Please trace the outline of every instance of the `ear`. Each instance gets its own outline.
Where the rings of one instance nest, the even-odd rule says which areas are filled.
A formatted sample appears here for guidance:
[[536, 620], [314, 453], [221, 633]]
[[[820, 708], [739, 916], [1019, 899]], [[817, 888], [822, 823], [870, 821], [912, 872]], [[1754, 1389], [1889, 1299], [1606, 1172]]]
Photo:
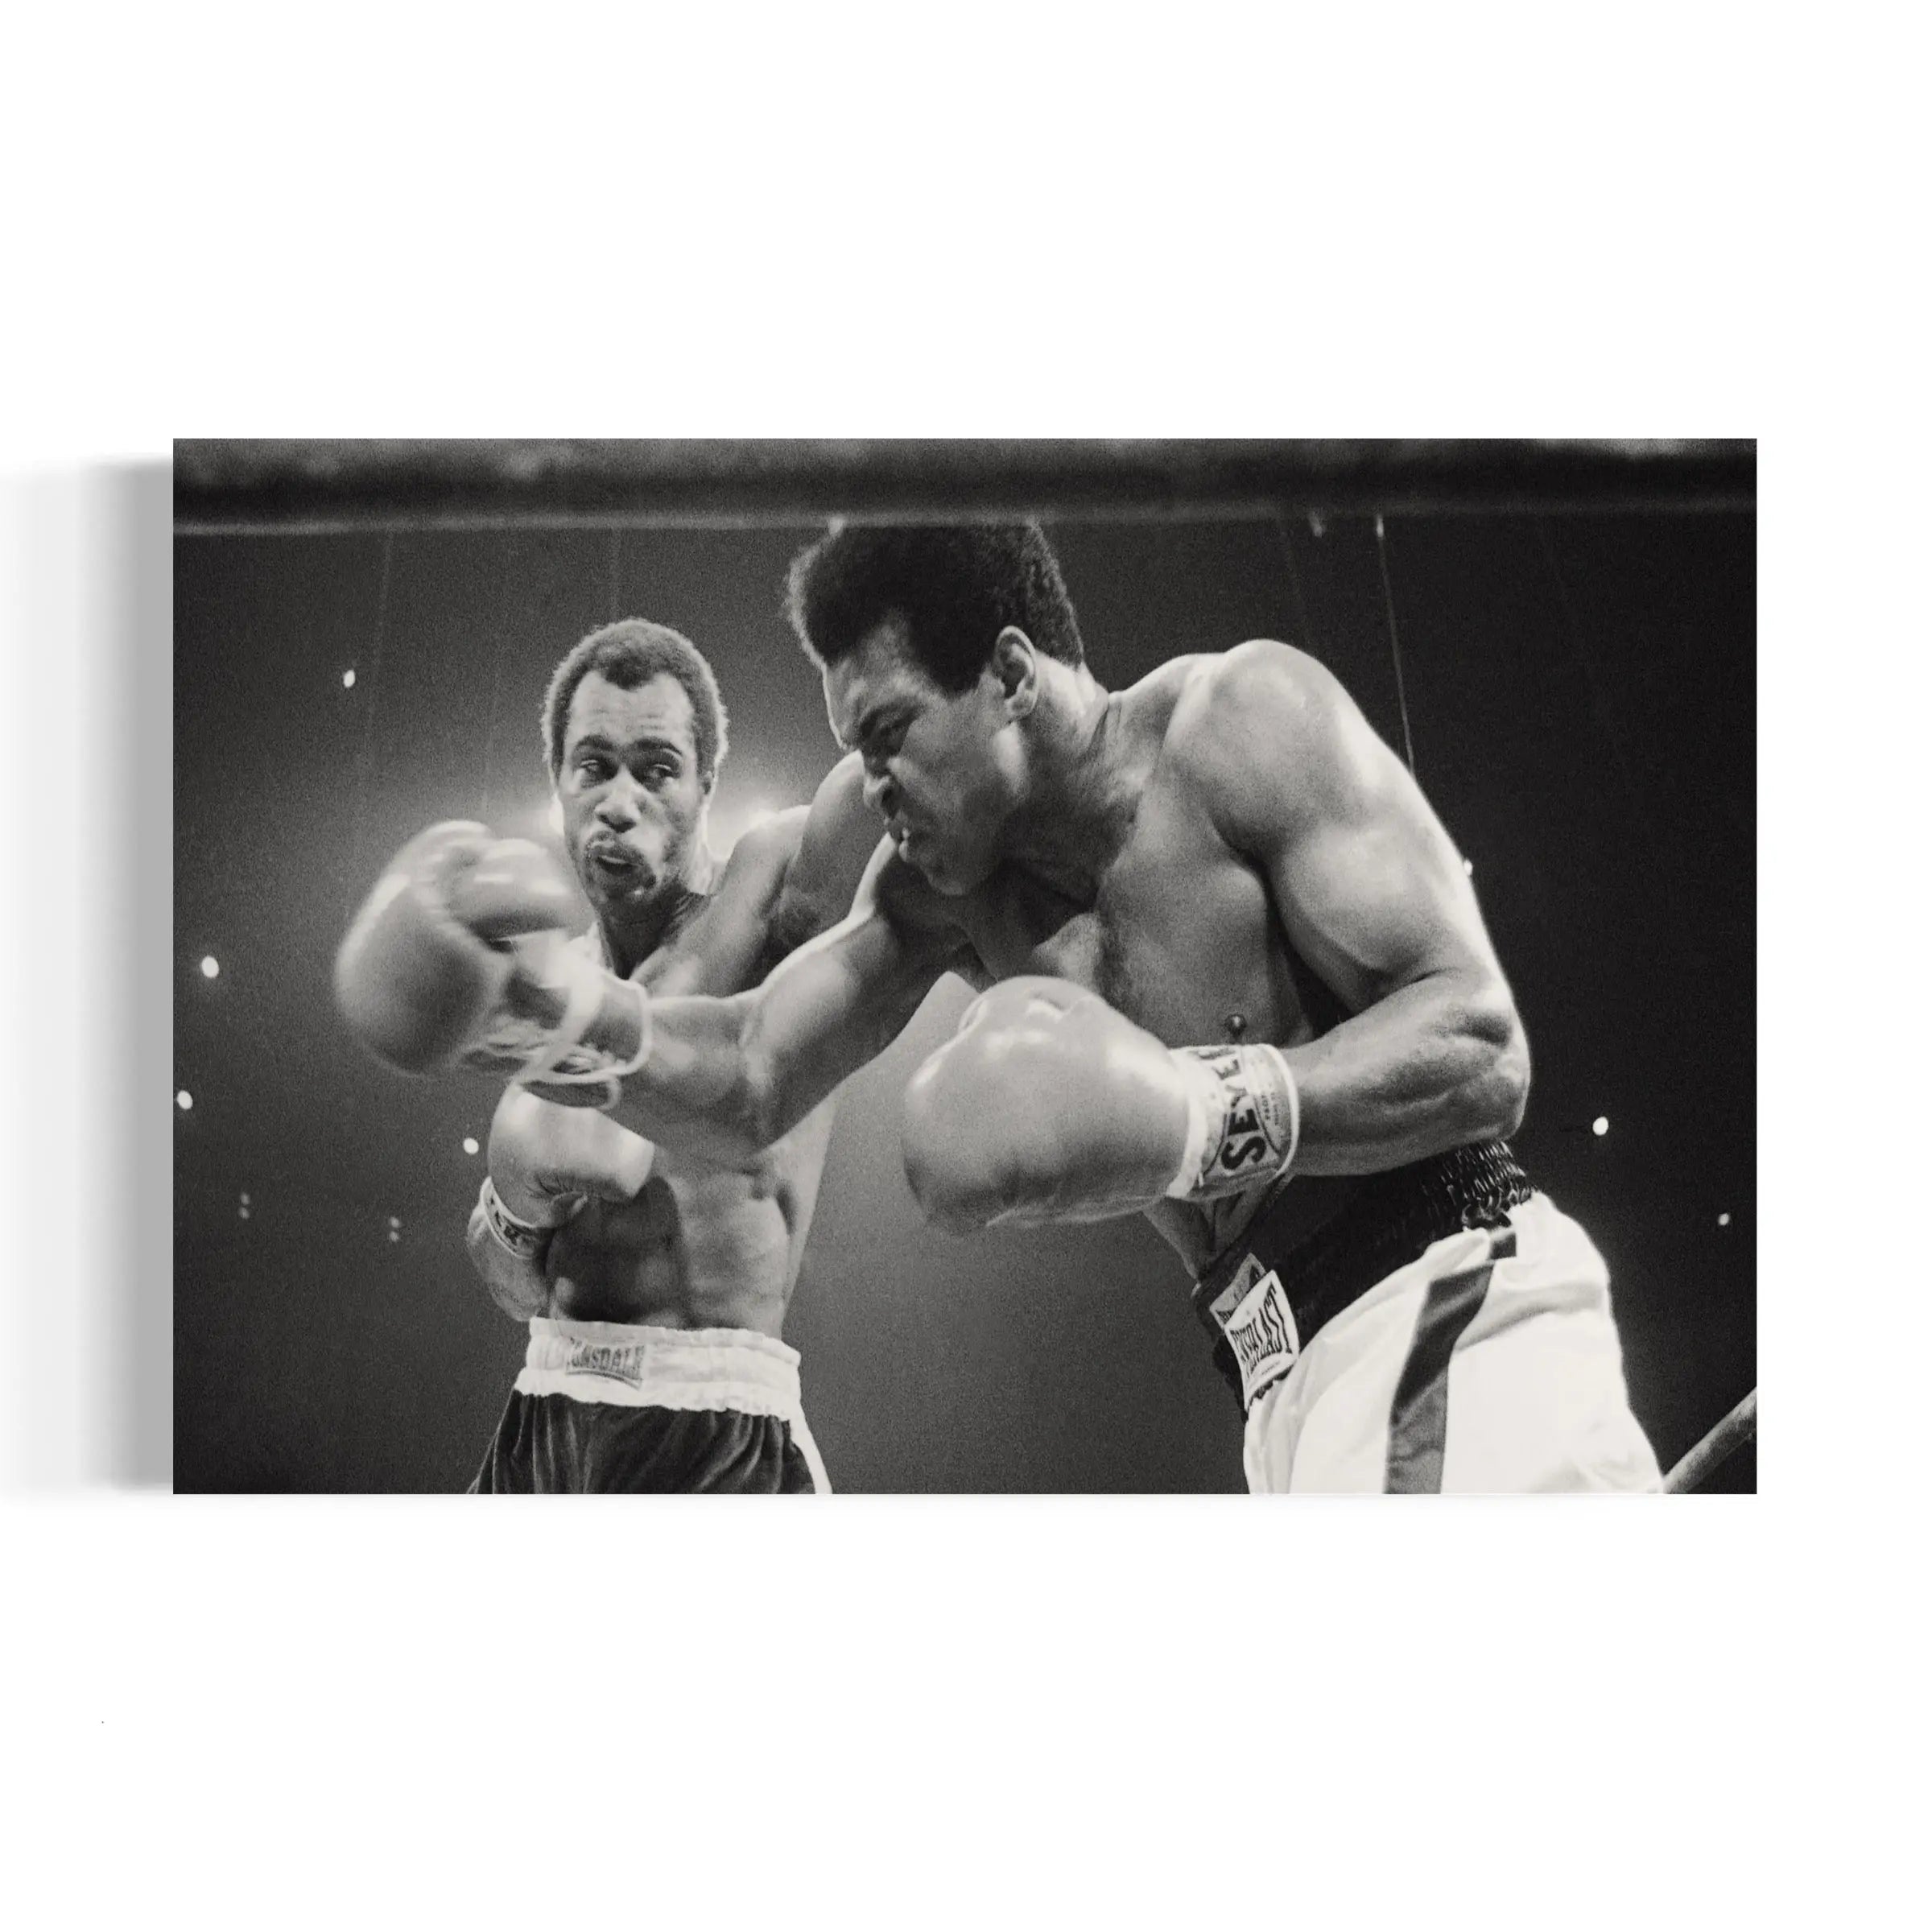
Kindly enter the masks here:
[[712, 798], [708, 791], [703, 795], [692, 826], [691, 849], [695, 856], [688, 884], [695, 890], [703, 892], [710, 890], [723, 868], [723, 862], [717, 858], [710, 844], [709, 810]]
[[1038, 654], [1030, 637], [1016, 625], [1004, 626], [995, 640], [989, 668], [998, 684], [1003, 707], [1009, 718], [1018, 719], [1029, 715], [1037, 702], [1039, 687]]

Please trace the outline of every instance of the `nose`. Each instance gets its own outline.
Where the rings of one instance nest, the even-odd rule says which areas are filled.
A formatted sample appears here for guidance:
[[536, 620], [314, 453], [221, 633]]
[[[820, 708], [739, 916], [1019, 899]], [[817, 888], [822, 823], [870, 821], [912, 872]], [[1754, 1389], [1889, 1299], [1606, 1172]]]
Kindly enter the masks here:
[[639, 787], [630, 771], [622, 770], [605, 786], [596, 807], [595, 815], [601, 822], [613, 829], [621, 830], [638, 824], [639, 816], [637, 801]]

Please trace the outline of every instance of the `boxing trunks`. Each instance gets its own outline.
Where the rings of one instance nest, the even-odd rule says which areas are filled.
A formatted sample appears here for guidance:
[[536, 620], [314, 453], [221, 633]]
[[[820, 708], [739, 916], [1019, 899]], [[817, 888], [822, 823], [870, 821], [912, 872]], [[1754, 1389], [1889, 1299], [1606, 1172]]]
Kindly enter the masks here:
[[530, 1321], [527, 1356], [470, 1493], [647, 1492], [828, 1493], [830, 1486], [801, 1408], [797, 1352], [766, 1335], [737, 1329], [679, 1331], [654, 1327], [538, 1318]]
[[1604, 1261], [1582, 1228], [1533, 1187], [1501, 1141], [1463, 1148], [1369, 1178], [1331, 1220], [1290, 1246], [1283, 1236], [1285, 1180], [1195, 1285], [1195, 1307], [1215, 1339], [1217, 1361], [1244, 1404], [1244, 1467], [1253, 1492], [1654, 1490], [1661, 1480], [1653, 1453], [1629, 1408]]

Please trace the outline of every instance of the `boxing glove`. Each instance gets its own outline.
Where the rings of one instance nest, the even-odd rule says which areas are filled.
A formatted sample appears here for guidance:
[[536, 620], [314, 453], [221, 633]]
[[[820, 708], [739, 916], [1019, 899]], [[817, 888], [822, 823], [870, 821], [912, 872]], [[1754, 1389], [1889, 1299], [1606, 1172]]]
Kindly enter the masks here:
[[[609, 985], [624, 986], [565, 939], [565, 928], [577, 909], [568, 877], [541, 848], [527, 840], [496, 838], [481, 824], [451, 821], [419, 833], [396, 855], [353, 922], [335, 962], [336, 1001], [352, 1030], [379, 1057], [406, 1072], [430, 1072], [456, 1062], [568, 1085], [605, 1078], [608, 1058], [576, 1046], [601, 1009]], [[645, 994], [629, 988], [642, 1015]]]
[[634, 1199], [647, 1181], [655, 1158], [654, 1145], [598, 1113], [555, 1104], [514, 1085], [505, 1092], [493, 1119], [488, 1153], [489, 1183], [506, 1212], [524, 1228], [549, 1229], [563, 1224], [588, 1196], [621, 1201]]
[[1064, 980], [1028, 976], [1001, 983], [968, 1008], [953, 1039], [927, 1059], [908, 1084], [902, 1144], [909, 1183], [930, 1220], [961, 1230], [1002, 1222], [1097, 1219], [1143, 1209], [1164, 1199], [1201, 1199], [1232, 1191], [1290, 1166], [1299, 1129], [1293, 1075], [1273, 1046], [1171, 1049], [1088, 991]]

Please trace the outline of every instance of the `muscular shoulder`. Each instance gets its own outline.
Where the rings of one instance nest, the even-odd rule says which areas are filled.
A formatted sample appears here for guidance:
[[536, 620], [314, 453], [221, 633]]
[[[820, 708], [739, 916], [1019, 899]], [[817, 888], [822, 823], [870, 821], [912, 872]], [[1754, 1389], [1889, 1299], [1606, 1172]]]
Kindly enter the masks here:
[[1319, 816], [1342, 809], [1378, 778], [1386, 752], [1337, 678], [1311, 654], [1281, 642], [1263, 639], [1248, 642], [1223, 653], [1181, 661], [1189, 667], [1173, 708], [1163, 745], [1163, 758], [1176, 782], [1196, 795], [1222, 828], [1245, 844], [1257, 831], [1283, 829], [1283, 817]]
[[641, 964], [636, 976], [658, 995], [696, 993], [725, 995], [741, 990], [758, 976], [770, 944], [770, 924], [803, 828], [805, 807], [784, 811], [747, 830], [734, 845], [712, 893], [675, 938]]
[[725, 881], [733, 881], [749, 897], [767, 904], [775, 901], [801, 845], [810, 809], [803, 805], [779, 811], [745, 832], [732, 849], [719, 890], [722, 892]]
[[840, 760], [823, 780], [810, 807], [799, 811], [800, 829], [773, 921], [774, 938], [781, 952], [788, 952], [840, 922], [849, 910], [860, 881], [882, 836], [882, 826], [865, 802], [862, 762], [856, 753]]

